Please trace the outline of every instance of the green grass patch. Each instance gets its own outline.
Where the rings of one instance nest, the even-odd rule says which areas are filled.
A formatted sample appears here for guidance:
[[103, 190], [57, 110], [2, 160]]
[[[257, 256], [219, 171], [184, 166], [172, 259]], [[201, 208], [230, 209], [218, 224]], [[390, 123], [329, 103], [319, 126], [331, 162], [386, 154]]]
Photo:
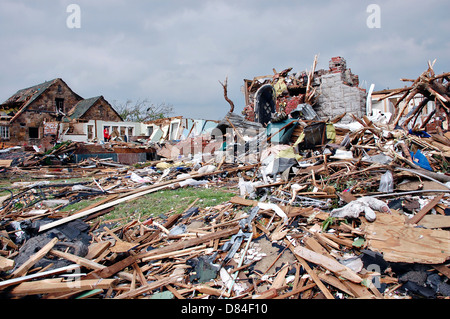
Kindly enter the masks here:
[[233, 190], [217, 188], [189, 187], [173, 190], [164, 190], [146, 195], [133, 200], [122, 203], [115, 206], [114, 210], [102, 217], [103, 220], [107, 220], [124, 218], [127, 222], [137, 218], [142, 221], [151, 217], [156, 217], [162, 214], [169, 215], [183, 212], [191, 204], [198, 198], [195, 206], [201, 208], [211, 207], [222, 203], [237, 195], [237, 190]]
[[65, 212], [77, 212], [88, 207], [89, 206], [104, 199], [105, 197], [102, 196], [102, 197], [92, 199], [88, 199], [82, 200], [78, 202], [71, 204], [61, 209], [60, 210], [60, 211]]

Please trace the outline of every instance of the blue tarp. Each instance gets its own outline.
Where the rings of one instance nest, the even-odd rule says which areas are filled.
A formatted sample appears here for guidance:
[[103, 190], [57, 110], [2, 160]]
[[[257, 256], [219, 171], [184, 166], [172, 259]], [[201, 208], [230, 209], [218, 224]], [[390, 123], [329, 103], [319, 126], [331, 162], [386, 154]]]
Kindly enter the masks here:
[[424, 169], [431, 171], [433, 171], [427, 158], [420, 150], [417, 150], [415, 154], [412, 152], [410, 152], [412, 158], [414, 163]]

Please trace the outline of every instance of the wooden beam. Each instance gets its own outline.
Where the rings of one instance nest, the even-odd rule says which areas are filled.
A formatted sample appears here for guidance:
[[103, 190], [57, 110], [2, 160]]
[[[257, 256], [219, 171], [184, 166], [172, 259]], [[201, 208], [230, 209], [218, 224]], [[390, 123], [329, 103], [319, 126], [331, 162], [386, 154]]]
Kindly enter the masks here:
[[285, 299], [290, 297], [294, 295], [313, 288], [316, 286], [316, 283], [312, 283], [305, 286], [298, 288], [294, 289], [291, 291], [282, 295], [272, 298], [274, 299]]
[[353, 270], [341, 264], [335, 260], [317, 253], [302, 246], [298, 246], [293, 249], [294, 253], [304, 259], [321, 266], [337, 275], [359, 284], [362, 280], [362, 278], [356, 274]]
[[284, 241], [294, 255], [301, 264], [303, 268], [307, 271], [311, 278], [319, 288], [328, 300], [329, 299], [335, 299], [334, 297], [324, 284], [323, 284], [321, 280], [316, 273], [308, 264], [303, 258], [296, 254], [295, 253], [295, 248], [293, 248], [290, 242], [286, 239]]
[[[100, 264], [88, 259], [68, 253], [55, 250], [51, 250], [50, 252], [51, 254], [56, 256], [73, 262], [79, 265], [89, 269], [97, 270], [101, 270], [107, 268], [107, 266]], [[127, 280], [132, 281], [132, 274], [124, 272], [119, 272], [118, 276], [123, 279]]]
[[108, 279], [98, 280], [94, 279], [88, 280], [80, 280], [76, 282], [63, 282], [62, 279], [45, 279], [43, 280], [28, 282], [23, 282], [18, 286], [11, 290], [10, 294], [14, 296], [23, 296], [40, 294], [55, 293], [61, 293], [79, 291], [89, 290], [96, 289], [107, 289], [111, 287], [118, 279]]
[[0, 256], [0, 272], [4, 271], [8, 271], [14, 268], [14, 264], [15, 264], [14, 260], [9, 259], [2, 256]]
[[48, 276], [57, 275], [63, 273], [69, 272], [73, 272], [75, 270], [79, 270], [81, 266], [77, 265], [70, 265], [65, 267], [64, 267], [42, 272], [35, 273], [33, 274], [20, 277], [3, 281], [0, 282], [0, 290], [4, 289], [4, 288], [19, 284], [23, 282], [31, 280]]
[[126, 267], [132, 265], [136, 261], [148, 257], [154, 256], [179, 250], [198, 245], [220, 238], [228, 237], [234, 235], [239, 231], [239, 227], [235, 227], [233, 228], [224, 230], [216, 232], [196, 238], [184, 241], [180, 241], [171, 245], [160, 248], [155, 249], [148, 252], [141, 253], [137, 255], [133, 255], [129, 256], [122, 260], [108, 267], [97, 272], [95, 275], [104, 278], [108, 278], [112, 276]]
[[406, 221], [410, 224], [416, 224], [432, 209], [440, 202], [444, 195], [445, 194], [440, 194], [432, 200], [416, 214], [411, 218]]
[[43, 247], [36, 253], [33, 255], [23, 264], [12, 273], [12, 278], [16, 278], [25, 275], [28, 271], [30, 269], [49, 252], [54, 246], [58, 241], [58, 238], [55, 237]]
[[132, 291], [130, 291], [119, 295], [114, 299], [131, 299], [143, 294], [147, 293], [155, 289], [157, 289], [163, 286], [166, 286], [173, 283], [177, 281], [178, 277], [174, 276], [172, 277], [167, 277], [153, 282], [144, 286], [138, 288]]

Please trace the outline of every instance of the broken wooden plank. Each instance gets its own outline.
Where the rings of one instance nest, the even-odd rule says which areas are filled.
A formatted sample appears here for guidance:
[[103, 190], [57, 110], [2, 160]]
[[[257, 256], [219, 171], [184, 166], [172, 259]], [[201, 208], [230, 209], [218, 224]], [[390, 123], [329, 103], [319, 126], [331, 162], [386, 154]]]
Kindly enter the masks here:
[[59, 268], [52, 270], [41, 272], [36, 273], [12, 279], [5, 280], [0, 282], [0, 290], [4, 289], [4, 288], [19, 284], [23, 282], [31, 280], [48, 276], [57, 275], [63, 273], [76, 271], [80, 269], [80, 265], [70, 265], [68, 266]]
[[432, 200], [416, 214], [411, 218], [407, 221], [410, 224], [416, 224], [432, 209], [443, 199], [444, 195], [445, 194], [440, 194]]
[[170, 277], [168, 277], [161, 279], [140, 287], [134, 290], [124, 293], [121, 294], [115, 297], [115, 299], [130, 299], [135, 298], [143, 294], [151, 292], [153, 290], [157, 289], [161, 287], [166, 286], [175, 282], [178, 280], [178, 277], [174, 276]]
[[285, 281], [287, 272], [288, 272], [289, 268], [288, 266], [284, 266], [278, 273], [273, 282], [271, 288], [279, 289], [280, 288], [283, 286], [284, 286]]
[[450, 256], [450, 232], [445, 230], [435, 229], [430, 229], [415, 227], [411, 224], [405, 222], [405, 216], [393, 211], [391, 214], [379, 214], [373, 223], [364, 222], [361, 226], [366, 234], [365, 237], [368, 243], [367, 247], [368, 249], [382, 253], [385, 260], [391, 262], [419, 263], [428, 264], [443, 264]]
[[50, 251], [58, 241], [58, 238], [55, 237], [38, 251], [33, 255], [23, 264], [12, 273], [12, 278], [16, 278], [25, 275], [28, 271], [30, 269]]
[[228, 237], [235, 234], [239, 231], [239, 227], [232, 228], [216, 232], [203, 236], [184, 241], [180, 241], [171, 245], [160, 248], [155, 249], [148, 252], [141, 253], [137, 255], [133, 255], [129, 256], [122, 260], [108, 267], [97, 272], [96, 275], [102, 278], [108, 278], [118, 272], [134, 263], [136, 260], [161, 254], [171, 252], [206, 243], [212, 240], [225, 237]]
[[441, 265], [432, 265], [433, 269], [434, 268], [444, 275], [448, 278], [450, 279], [450, 271], [449, 267], [443, 264], [439, 264]]
[[[107, 268], [107, 266], [98, 263], [88, 259], [68, 253], [59, 251], [57, 250], [51, 250], [50, 253], [58, 257], [66, 259], [86, 268], [96, 270], [101, 270]], [[128, 273], [124, 272], [120, 272], [119, 271], [118, 276], [124, 279], [131, 281], [132, 279], [132, 275]]]
[[318, 275], [320, 279], [332, 286], [350, 295], [351, 296], [355, 297], [354, 293], [345, 285], [344, 285], [342, 281], [331, 275], [326, 274], [323, 272], [319, 272]]
[[307, 272], [311, 277], [311, 278], [314, 282], [319, 288], [328, 300], [329, 299], [334, 299], [334, 297], [324, 284], [322, 282], [315, 272], [308, 264], [303, 258], [296, 254], [295, 255], [294, 249], [290, 243], [287, 239], [284, 239], [285, 244], [289, 246], [288, 247], [297, 259], [301, 264], [302, 266]]
[[220, 297], [229, 298], [231, 295], [225, 291], [213, 288], [205, 284], [201, 284], [203, 285], [196, 286], [195, 289], [201, 293]]
[[316, 283], [312, 283], [295, 289], [287, 293], [277, 296], [271, 299], [286, 299], [292, 296], [310, 289], [314, 288], [316, 285]]
[[450, 228], [450, 216], [437, 215], [433, 215], [429, 214], [430, 215], [425, 215], [418, 223], [418, 225], [428, 228]]
[[301, 246], [297, 246], [293, 250], [295, 254], [308, 261], [316, 264], [321, 266], [337, 275], [359, 284], [362, 280], [362, 278], [349, 268], [330, 258], [320, 254]]
[[62, 293], [78, 291], [82, 291], [96, 289], [107, 289], [111, 287], [118, 279], [108, 279], [98, 280], [94, 279], [88, 280], [78, 280], [75, 282], [64, 282], [63, 279], [60, 279], [47, 279], [36, 281], [28, 282], [24, 282], [20, 284], [16, 287], [11, 290], [10, 294], [14, 296], [24, 296], [41, 294], [56, 293]]
[[14, 260], [9, 259], [2, 256], [0, 256], [0, 272], [5, 272], [10, 270], [14, 268], [15, 263]]
[[84, 257], [87, 259], [92, 260], [97, 258], [98, 257], [112, 245], [111, 241], [101, 241], [103, 242], [95, 243], [91, 244], [89, 247], [88, 254]]

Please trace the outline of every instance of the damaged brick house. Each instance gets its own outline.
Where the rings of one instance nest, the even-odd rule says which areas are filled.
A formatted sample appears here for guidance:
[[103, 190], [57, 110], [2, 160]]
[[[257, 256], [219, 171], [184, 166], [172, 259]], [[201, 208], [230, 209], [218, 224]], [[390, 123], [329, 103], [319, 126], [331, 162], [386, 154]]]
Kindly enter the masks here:
[[[288, 115], [294, 111], [304, 113], [308, 111], [308, 119], [331, 118], [347, 113], [342, 122], [353, 121], [349, 113], [361, 118], [366, 112], [366, 91], [359, 87], [359, 77], [353, 73], [347, 66], [346, 60], [341, 57], [334, 57], [330, 59], [328, 69], [315, 70], [314, 62], [310, 77], [307, 71], [291, 73], [292, 67], [278, 73], [274, 68], [274, 75], [258, 76], [252, 80], [244, 79], [244, 87], [245, 107], [243, 113], [247, 120], [263, 123], [257, 116], [261, 109], [258, 104], [260, 98], [270, 102], [265, 104], [270, 110], [266, 113], [272, 113], [272, 120], [282, 112]], [[268, 96], [273, 96], [272, 102]]]
[[9, 144], [20, 145], [37, 145], [44, 146], [45, 149], [52, 146], [57, 139], [58, 134], [63, 130], [68, 131], [73, 130], [76, 123], [91, 120], [123, 121], [119, 114], [114, 109], [102, 96], [88, 99], [84, 99], [76, 93], [60, 78], [57, 78], [34, 86], [20, 90], [0, 105], [0, 131], [2, 141]]

